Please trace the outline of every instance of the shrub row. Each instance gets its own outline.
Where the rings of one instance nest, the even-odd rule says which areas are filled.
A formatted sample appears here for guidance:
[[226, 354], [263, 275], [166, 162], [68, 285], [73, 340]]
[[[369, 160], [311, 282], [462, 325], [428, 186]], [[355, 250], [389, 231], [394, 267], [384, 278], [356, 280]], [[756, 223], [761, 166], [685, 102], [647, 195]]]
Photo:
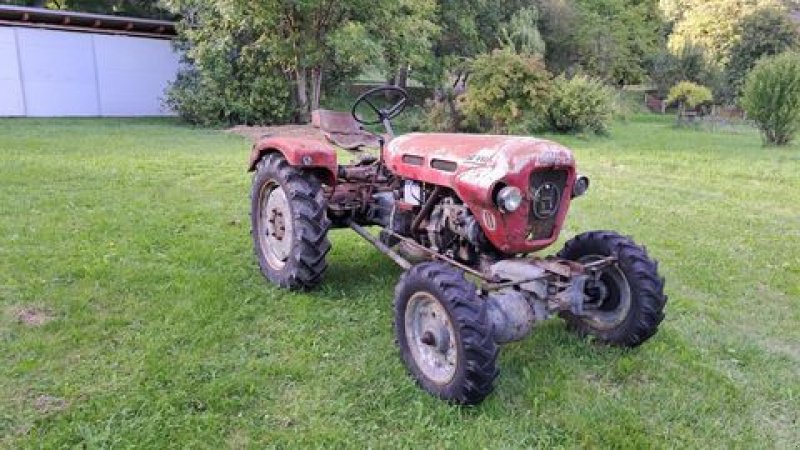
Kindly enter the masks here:
[[472, 63], [465, 93], [457, 96], [453, 93], [446, 95], [444, 100], [430, 105], [428, 115], [429, 129], [440, 130], [526, 134], [537, 131], [552, 131], [564, 133], [606, 133], [615, 111], [615, 98], [613, 90], [600, 81], [584, 75], [552, 77], [539, 58], [521, 55], [505, 50], [497, 50], [489, 54], [480, 55]]

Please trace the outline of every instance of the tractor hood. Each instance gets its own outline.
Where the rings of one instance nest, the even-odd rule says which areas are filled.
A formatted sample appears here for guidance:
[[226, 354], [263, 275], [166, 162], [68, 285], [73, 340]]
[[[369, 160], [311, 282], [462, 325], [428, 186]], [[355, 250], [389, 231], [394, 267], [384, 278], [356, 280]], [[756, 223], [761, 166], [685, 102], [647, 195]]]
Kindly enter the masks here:
[[[393, 139], [386, 148], [384, 156], [387, 166], [393, 173], [408, 179], [452, 188], [467, 205], [480, 223], [490, 241], [500, 250], [506, 253], [525, 253], [543, 248], [556, 240], [568, 208], [575, 179], [575, 163], [571, 150], [551, 141], [530, 137], [460, 134], [439, 134], [413, 133]], [[535, 219], [537, 178], [534, 174], [557, 173], [563, 174], [557, 184], [558, 199], [550, 197], [548, 201], [556, 203], [557, 207], [551, 207], [553, 214], [545, 220]], [[494, 203], [493, 194], [503, 185], [519, 187], [523, 194], [523, 207], [512, 213], [503, 213]], [[542, 229], [542, 222], [547, 222], [547, 226]]]
[[386, 150], [385, 160], [388, 167], [395, 173], [404, 177], [424, 182], [446, 186], [453, 186], [454, 178], [462, 178], [470, 172], [477, 176], [486, 177], [491, 173], [501, 178], [509, 174], [553, 166], [574, 166], [573, 154], [569, 149], [551, 141], [530, 137], [465, 134], [425, 133], [413, 133], [392, 139]]

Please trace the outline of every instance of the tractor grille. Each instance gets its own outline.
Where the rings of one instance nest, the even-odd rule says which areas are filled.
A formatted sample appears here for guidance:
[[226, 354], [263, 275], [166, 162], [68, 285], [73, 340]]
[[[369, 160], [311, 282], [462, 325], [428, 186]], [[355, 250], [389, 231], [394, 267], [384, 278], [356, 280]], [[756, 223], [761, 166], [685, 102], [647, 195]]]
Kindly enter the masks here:
[[529, 222], [529, 230], [528, 239], [533, 240], [549, 239], [553, 236], [560, 205], [563, 195], [568, 195], [565, 190], [568, 174], [566, 170], [552, 170], [548, 171], [533, 172], [530, 177], [530, 195], [531, 199]]

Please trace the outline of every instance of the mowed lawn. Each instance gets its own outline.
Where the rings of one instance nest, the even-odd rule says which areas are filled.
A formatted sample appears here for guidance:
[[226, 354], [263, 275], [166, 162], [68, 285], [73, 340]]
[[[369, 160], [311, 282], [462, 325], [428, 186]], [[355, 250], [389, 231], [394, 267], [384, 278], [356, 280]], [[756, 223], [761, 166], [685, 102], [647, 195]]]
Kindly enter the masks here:
[[393, 341], [391, 299], [399, 268], [349, 231], [334, 231], [326, 281], [315, 293], [293, 294], [269, 286], [256, 269], [249, 234], [249, 174], [245, 173], [249, 144], [238, 136], [181, 126], [169, 120], [0, 120], [0, 447], [105, 447], [186, 448], [306, 447], [475, 448], [557, 447], [624, 448], [800, 448], [800, 146], [764, 150], [756, 133], [730, 134], [674, 129], [669, 118], [641, 116], [614, 126], [610, 138], [553, 137], [575, 149], [581, 170], [593, 179], [589, 195], [574, 202], [562, 238], [590, 229], [616, 229], [643, 243], [660, 262], [670, 299], [660, 332], [642, 347], [629, 351], [601, 347], [571, 335], [557, 319], [538, 328], [529, 340], [504, 347], [499, 360], [501, 371], [495, 393], [477, 408], [455, 408], [429, 397], [407, 378]]

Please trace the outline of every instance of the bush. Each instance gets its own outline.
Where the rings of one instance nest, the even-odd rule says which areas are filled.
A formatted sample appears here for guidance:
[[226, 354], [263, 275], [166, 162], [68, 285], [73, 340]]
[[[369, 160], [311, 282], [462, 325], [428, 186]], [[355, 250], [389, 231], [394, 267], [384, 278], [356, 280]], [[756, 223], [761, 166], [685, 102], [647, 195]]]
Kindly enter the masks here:
[[746, 78], [741, 103], [750, 118], [757, 123], [766, 144], [785, 145], [791, 141], [800, 126], [800, 53], [789, 52], [781, 55], [760, 60]]
[[554, 79], [551, 101], [548, 108], [548, 126], [554, 131], [571, 133], [592, 132], [599, 134], [603, 134], [607, 132], [609, 124], [613, 117], [614, 111], [614, 92], [600, 81], [584, 75], [579, 75], [570, 79], [562, 75]]
[[207, 126], [243, 124], [247, 125], [281, 123], [290, 120], [294, 110], [290, 96], [291, 88], [286, 77], [274, 60], [274, 56], [268, 48], [258, 42], [258, 35], [242, 31], [242, 23], [226, 16], [215, 8], [205, 8], [200, 10], [202, 26], [192, 27], [181, 24], [181, 34], [176, 44], [183, 59], [176, 81], [168, 87], [164, 103], [179, 114], [182, 118], [192, 123]]
[[425, 122], [422, 128], [423, 131], [438, 132], [455, 132], [461, 130], [455, 116], [449, 104], [444, 101], [428, 100], [424, 104], [425, 112]]
[[459, 98], [465, 121], [461, 124], [469, 129], [507, 133], [524, 133], [541, 127], [547, 112], [552, 85], [551, 76], [538, 58], [519, 55], [507, 50], [496, 50], [492, 53], [478, 56], [471, 65], [472, 70], [465, 95]]
[[242, 73], [236, 74], [200, 71], [190, 67], [180, 70], [175, 81], [170, 85], [166, 93], [165, 104], [178, 113], [181, 118], [192, 124], [207, 126], [249, 125], [283, 123], [290, 119], [292, 110], [290, 106], [289, 87], [284, 78], [279, 74], [260, 74], [247, 75]]
[[684, 81], [677, 84], [670, 89], [669, 94], [666, 100], [668, 104], [678, 104], [682, 110], [685, 108], [693, 109], [702, 105], [712, 103], [713, 97], [711, 90], [704, 86], [688, 81]]

